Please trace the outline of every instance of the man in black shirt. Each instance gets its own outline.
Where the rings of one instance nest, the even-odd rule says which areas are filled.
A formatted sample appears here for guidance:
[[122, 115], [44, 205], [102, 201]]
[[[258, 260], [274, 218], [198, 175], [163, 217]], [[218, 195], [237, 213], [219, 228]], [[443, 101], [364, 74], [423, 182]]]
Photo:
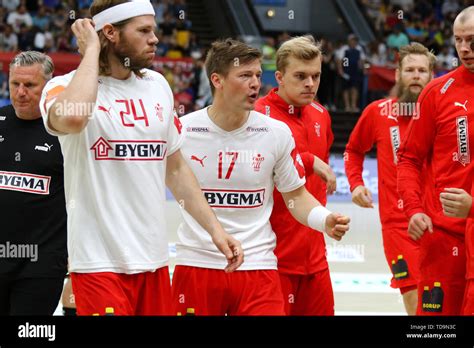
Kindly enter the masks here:
[[63, 183], [63, 160], [58, 140], [45, 131], [41, 116], [39, 103], [43, 87], [52, 76], [54, 67], [50, 58], [42, 53], [31, 51], [27, 51], [17, 55], [10, 64], [9, 80], [11, 105], [0, 108], [0, 315], [52, 315], [59, 301], [67, 268], [66, 229], [67, 223], [65, 199]]

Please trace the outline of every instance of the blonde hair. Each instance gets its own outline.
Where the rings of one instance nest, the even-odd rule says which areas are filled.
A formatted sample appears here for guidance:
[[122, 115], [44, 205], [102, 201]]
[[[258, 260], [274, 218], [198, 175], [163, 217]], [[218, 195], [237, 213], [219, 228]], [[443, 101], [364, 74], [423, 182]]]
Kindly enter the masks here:
[[428, 48], [421, 44], [417, 42], [413, 42], [408, 45], [402, 46], [399, 51], [399, 58], [398, 67], [401, 71], [404, 59], [409, 55], [423, 55], [427, 57], [429, 62], [429, 70], [433, 72], [435, 65], [436, 61], [436, 57]]
[[284, 73], [289, 63], [289, 58], [293, 57], [300, 60], [312, 60], [322, 55], [321, 47], [320, 43], [315, 41], [314, 37], [311, 35], [306, 35], [304, 36], [296, 37], [284, 42], [278, 50], [276, 54], [276, 62], [277, 70]]

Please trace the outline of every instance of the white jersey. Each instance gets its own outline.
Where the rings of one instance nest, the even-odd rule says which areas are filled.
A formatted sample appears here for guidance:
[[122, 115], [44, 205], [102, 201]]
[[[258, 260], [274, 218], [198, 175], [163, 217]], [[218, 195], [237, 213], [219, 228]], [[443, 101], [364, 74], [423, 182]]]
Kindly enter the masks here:
[[[181, 125], [173, 110], [173, 97], [170, 87], [162, 75], [150, 70], [142, 70], [146, 73], [142, 79], [133, 74], [126, 80], [118, 80], [111, 77], [99, 77], [98, 95], [91, 119], [82, 133], [64, 135], [51, 130], [48, 126], [48, 111], [57, 96], [70, 82], [76, 71], [51, 79], [44, 88], [40, 106], [45, 126], [49, 133], [58, 135], [64, 158], [65, 189], [68, 217], [68, 246], [71, 272], [87, 273], [94, 272], [113, 272], [130, 274], [155, 270], [168, 264], [168, 253], [164, 206], [166, 190], [165, 186], [166, 158], [178, 150], [182, 144]], [[71, 113], [81, 105], [58, 105]]]
[[[184, 157], [197, 177], [204, 195], [225, 230], [241, 242], [244, 252], [244, 263], [238, 270], [277, 269], [277, 260], [273, 251], [276, 245], [276, 238], [269, 221], [273, 206], [273, 190], [275, 185], [280, 192], [290, 192], [304, 185], [304, 169], [297, 153], [291, 131], [287, 125], [257, 112], [251, 111], [248, 120], [241, 128], [230, 132], [222, 130], [208, 117], [207, 108], [182, 117], [185, 139], [181, 150]], [[177, 264], [191, 266], [216, 269], [224, 269], [227, 264], [225, 257], [214, 245], [210, 236], [183, 208], [184, 221], [178, 229], [179, 242], [177, 246]]]

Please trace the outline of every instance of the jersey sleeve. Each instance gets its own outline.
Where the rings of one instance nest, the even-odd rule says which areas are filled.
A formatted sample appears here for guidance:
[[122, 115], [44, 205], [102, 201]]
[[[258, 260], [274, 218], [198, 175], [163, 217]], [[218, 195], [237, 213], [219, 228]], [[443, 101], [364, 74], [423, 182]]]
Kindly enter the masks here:
[[278, 191], [283, 193], [295, 190], [305, 184], [304, 169], [301, 157], [297, 151], [294, 139], [289, 128], [285, 124], [287, 130], [278, 134], [275, 140], [275, 146], [277, 154], [277, 158], [276, 165], [274, 169], [274, 181]]
[[49, 127], [49, 110], [56, 100], [59, 94], [64, 91], [69, 84], [73, 76], [73, 73], [69, 73], [69, 74], [61, 76], [56, 77], [52, 79], [47, 83], [43, 89], [40, 101], [40, 109], [43, 121], [46, 131], [50, 134], [54, 136], [58, 136], [65, 135], [64, 133], [54, 130]]
[[170, 156], [181, 148], [184, 138], [183, 126], [176, 112], [177, 111], [173, 111], [172, 122], [171, 120], [168, 135], [168, 151], [167, 156]]
[[413, 118], [410, 122], [406, 135], [403, 141], [398, 154], [397, 177], [397, 189], [403, 201], [404, 211], [408, 218], [417, 213], [423, 212], [422, 201], [422, 190], [420, 178], [424, 161], [431, 151], [434, 141], [436, 128], [435, 124], [436, 106], [436, 88], [430, 88], [429, 90], [425, 89], [419, 97], [420, 113], [419, 117]]
[[170, 100], [170, 104], [172, 108], [170, 111], [170, 121], [168, 127], [168, 135], [167, 139], [168, 147], [167, 156], [170, 156], [180, 149], [184, 140], [184, 136], [183, 127], [181, 122], [175, 109], [173, 108], [174, 104], [174, 97], [171, 89], [168, 83], [165, 78], [161, 75], [159, 75], [163, 86], [167, 93]]
[[[304, 152], [301, 152], [300, 154], [302, 162], [304, 167], [306, 177], [307, 176], [309, 176], [313, 174], [314, 172], [314, 159], [315, 155], [312, 153], [308, 151]], [[320, 159], [323, 160], [325, 159]]]
[[363, 170], [363, 165], [365, 154], [373, 147], [375, 140], [375, 124], [373, 114], [374, 106], [372, 105], [366, 108], [359, 119], [350, 136], [344, 155], [344, 162], [346, 174], [349, 182], [351, 192], [358, 186], [364, 185], [362, 174]]

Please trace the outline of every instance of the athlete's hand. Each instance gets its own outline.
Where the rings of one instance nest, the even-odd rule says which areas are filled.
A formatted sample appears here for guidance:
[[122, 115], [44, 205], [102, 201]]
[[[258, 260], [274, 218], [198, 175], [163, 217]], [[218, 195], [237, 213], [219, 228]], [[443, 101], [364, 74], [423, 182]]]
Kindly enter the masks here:
[[338, 241], [340, 241], [345, 234], [349, 229], [350, 218], [342, 215], [338, 213], [332, 213], [326, 217], [326, 234], [330, 237]]
[[366, 186], [359, 185], [353, 190], [352, 195], [352, 201], [357, 205], [364, 208], [373, 208], [373, 203], [372, 196], [370, 190], [365, 187]]
[[454, 188], [445, 188], [445, 192], [440, 194], [440, 199], [443, 209], [444, 215], [450, 217], [467, 218], [471, 209], [472, 203], [472, 198], [467, 192], [462, 189]]
[[235, 271], [239, 267], [240, 267], [244, 260], [244, 255], [242, 247], [240, 242], [227, 233], [224, 232], [213, 235], [212, 240], [217, 247], [225, 256], [228, 262], [228, 264], [225, 269], [225, 272], [228, 273]]
[[336, 191], [337, 185], [336, 180], [336, 176], [330, 166], [316, 156], [314, 156], [313, 171], [326, 183], [327, 189], [326, 191], [328, 195], [332, 195]]
[[423, 213], [415, 213], [410, 219], [408, 227], [408, 233], [413, 240], [419, 240], [423, 236], [424, 232], [428, 229], [430, 233], [433, 233], [433, 227], [431, 218], [427, 215]]
[[78, 49], [79, 47], [79, 52], [83, 57], [88, 49], [94, 49], [100, 52], [100, 42], [99, 37], [97, 33], [94, 28], [94, 25], [91, 19], [86, 18], [84, 19], [77, 19], [73, 24], [71, 28], [73, 32], [77, 39]]

